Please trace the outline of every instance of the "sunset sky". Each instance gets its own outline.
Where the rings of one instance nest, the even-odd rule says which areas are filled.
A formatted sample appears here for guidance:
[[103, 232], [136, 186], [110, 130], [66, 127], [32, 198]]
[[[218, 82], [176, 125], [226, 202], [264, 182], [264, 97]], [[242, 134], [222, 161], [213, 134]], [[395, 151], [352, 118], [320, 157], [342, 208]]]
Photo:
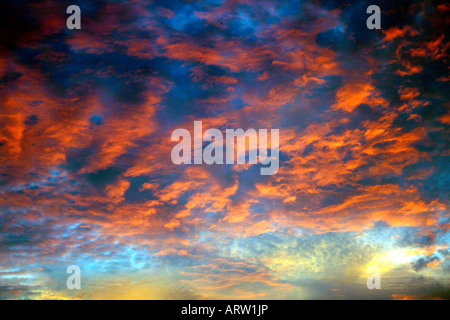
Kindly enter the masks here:
[[[400, 1], [302, 0], [120, 1], [50, 1], [1, 0], [0, 55], [0, 299], [450, 299], [449, 132], [450, 119], [449, 54], [450, 6], [443, 1]], [[203, 121], [203, 128], [279, 129], [280, 145], [279, 173], [271, 176], [260, 176], [261, 165], [176, 165], [171, 162], [172, 132], [179, 127], [192, 131], [194, 121]], [[70, 291], [66, 286], [67, 266], [76, 265], [81, 269], [82, 289]], [[66, 26], [68, 4], [81, 7], [82, 30], [69, 30]], [[382, 10], [380, 30], [366, 28], [367, 6], [377, 4]], [[381, 290], [367, 289], [368, 266], [378, 266], [381, 272]]]

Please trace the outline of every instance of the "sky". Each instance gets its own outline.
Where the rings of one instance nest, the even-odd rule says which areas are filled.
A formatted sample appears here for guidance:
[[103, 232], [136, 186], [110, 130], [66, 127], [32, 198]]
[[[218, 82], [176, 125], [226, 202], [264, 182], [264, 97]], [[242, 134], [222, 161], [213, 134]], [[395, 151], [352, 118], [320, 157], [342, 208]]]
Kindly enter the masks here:
[[[81, 31], [66, 28], [68, 1], [4, 1], [0, 5], [0, 172], [0, 299], [450, 299], [449, 162], [449, 41], [450, 6], [443, 1], [274, 1], [270, 0], [152, 1], [71, 1], [81, 8]], [[204, 128], [279, 129], [279, 172], [270, 176], [260, 175], [261, 164], [173, 165], [171, 133], [179, 127], [192, 131], [194, 121], [202, 121]], [[381, 29], [368, 30], [366, 8], [375, 3], [381, 8]], [[81, 268], [81, 290], [67, 289], [67, 268], [73, 264]], [[367, 289], [368, 267], [379, 267], [382, 289]]]

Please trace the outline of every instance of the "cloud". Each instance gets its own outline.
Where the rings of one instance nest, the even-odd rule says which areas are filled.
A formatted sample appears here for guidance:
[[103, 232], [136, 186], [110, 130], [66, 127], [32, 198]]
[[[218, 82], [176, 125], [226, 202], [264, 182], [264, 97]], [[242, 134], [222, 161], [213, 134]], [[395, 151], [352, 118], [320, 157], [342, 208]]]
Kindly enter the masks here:
[[[0, 59], [0, 284], [0, 299], [132, 298], [179, 299], [212, 298], [266, 299], [331, 298], [447, 298], [448, 285], [448, 144], [446, 138], [448, 121], [448, 42], [444, 36], [446, 7], [438, 4], [385, 4], [382, 32], [365, 28], [364, 1], [347, 5], [332, 1], [320, 2], [265, 1], [257, 6], [250, 1], [145, 3], [139, 0], [128, 3], [100, 1], [94, 5], [81, 0], [83, 16], [82, 30], [70, 31], [65, 28], [65, 6], [43, 1], [34, 3], [16, 2], [0, 13], [10, 27], [1, 32]], [[204, 128], [280, 129], [280, 170], [275, 176], [260, 177], [258, 165], [174, 165], [170, 159], [172, 131], [178, 128], [192, 129], [193, 122], [202, 120]], [[89, 289], [76, 294], [65, 289], [65, 270], [69, 264], [80, 264]], [[380, 263], [387, 288], [382, 292], [369, 292], [365, 285], [367, 265]]]

